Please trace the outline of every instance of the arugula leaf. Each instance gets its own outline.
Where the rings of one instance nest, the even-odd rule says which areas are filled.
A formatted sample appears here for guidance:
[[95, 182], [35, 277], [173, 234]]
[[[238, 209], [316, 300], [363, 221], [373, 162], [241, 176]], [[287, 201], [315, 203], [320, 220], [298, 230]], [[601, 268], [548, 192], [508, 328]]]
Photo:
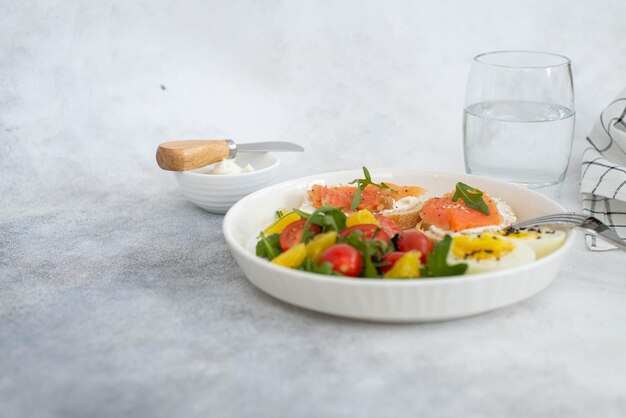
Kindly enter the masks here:
[[474, 209], [486, 215], [490, 215], [490, 211], [487, 205], [482, 198], [483, 192], [479, 190], [461, 182], [456, 183], [456, 189], [451, 201], [456, 201], [462, 199], [466, 206], [470, 208]]
[[262, 231], [259, 236], [259, 240], [256, 246], [256, 255], [267, 259], [271, 261], [274, 258], [282, 252], [280, 244], [279, 234], [272, 234], [267, 237]]
[[433, 250], [426, 258], [426, 263], [422, 270], [422, 275], [426, 277], [436, 277], [460, 275], [464, 274], [468, 267], [466, 263], [461, 263], [453, 265], [449, 265], [446, 260], [452, 241], [451, 235], [446, 235], [443, 240], [435, 245]]
[[362, 190], [360, 186], [358, 186], [354, 193], [350, 208], [351, 211], [355, 211], [359, 204], [361, 203], [362, 199]]
[[326, 262], [319, 264], [315, 263], [312, 259], [307, 258], [301, 266], [297, 268], [298, 270], [316, 273], [321, 274], [337, 276], [342, 276], [337, 272], [335, 272], [331, 263]]
[[293, 208], [292, 211], [299, 215], [302, 219], [308, 219], [311, 215], [311, 213], [305, 212], [297, 208]]
[[[302, 243], [307, 243], [314, 234], [310, 231], [308, 229], [311, 224], [318, 224], [322, 229], [322, 233], [331, 230], [339, 231], [345, 228], [347, 217], [341, 208], [339, 208], [332, 206], [322, 206], [314, 211], [312, 214], [306, 216], [307, 221], [304, 226], [302, 238]], [[301, 211], [296, 211], [299, 215]]]
[[370, 174], [368, 169], [364, 166], [362, 167], [364, 175], [364, 179], [356, 179], [348, 184], [357, 184], [357, 188], [354, 194], [350, 209], [351, 211], [355, 211], [358, 206], [362, 200], [362, 191], [369, 185], [375, 186], [380, 189], [389, 189], [393, 193], [398, 194], [398, 191], [390, 188], [388, 185], [383, 182], [379, 184], [373, 182]]
[[372, 246], [367, 244], [367, 241], [364, 240], [365, 244], [362, 251], [363, 255], [364, 263], [363, 273], [364, 277], [371, 278], [376, 278], [380, 277], [380, 276], [372, 260], [373, 253], [377, 250], [372, 248]]

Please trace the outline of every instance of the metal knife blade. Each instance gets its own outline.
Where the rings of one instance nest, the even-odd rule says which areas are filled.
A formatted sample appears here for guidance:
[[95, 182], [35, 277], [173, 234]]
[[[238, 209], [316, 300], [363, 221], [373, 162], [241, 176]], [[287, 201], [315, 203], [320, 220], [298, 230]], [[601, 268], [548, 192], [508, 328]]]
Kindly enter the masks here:
[[297, 144], [289, 142], [277, 141], [271, 141], [267, 142], [245, 143], [237, 143], [236, 148], [238, 152], [303, 152], [304, 148]]

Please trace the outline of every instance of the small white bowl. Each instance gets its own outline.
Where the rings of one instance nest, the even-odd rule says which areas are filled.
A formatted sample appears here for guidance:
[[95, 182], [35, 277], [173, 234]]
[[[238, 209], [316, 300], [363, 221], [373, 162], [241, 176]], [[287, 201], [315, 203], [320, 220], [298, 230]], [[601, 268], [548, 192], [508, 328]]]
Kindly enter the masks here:
[[[312, 310], [345, 317], [388, 322], [421, 322], [445, 320], [469, 316], [510, 305], [530, 297], [543, 289], [556, 277], [572, 246], [575, 235], [570, 231], [565, 243], [551, 254], [531, 263], [505, 270], [455, 277], [389, 280], [356, 279], [321, 275], [289, 269], [275, 265], [255, 255], [254, 246], [258, 233], [273, 220], [276, 209], [298, 207], [311, 183], [344, 184], [362, 175], [361, 171], [343, 171], [290, 180], [254, 193], [233, 206], [224, 219], [223, 232], [234, 257], [249, 280], [263, 291], [283, 301]], [[562, 206], [537, 192], [497, 180], [472, 175], [408, 170], [370, 170], [374, 179], [399, 184], [420, 185], [436, 195], [451, 191], [459, 180], [503, 199], [512, 206], [520, 220], [565, 211]]]
[[201, 208], [213, 213], [223, 214], [234, 204], [242, 198], [255, 191], [263, 188], [275, 182], [278, 174], [279, 160], [275, 154], [269, 153], [245, 153], [237, 154], [234, 160], [238, 165], [243, 167], [250, 164], [254, 167], [255, 171], [235, 174], [204, 174], [203, 172], [206, 168], [179, 172], [175, 172], [176, 179], [186, 198]]

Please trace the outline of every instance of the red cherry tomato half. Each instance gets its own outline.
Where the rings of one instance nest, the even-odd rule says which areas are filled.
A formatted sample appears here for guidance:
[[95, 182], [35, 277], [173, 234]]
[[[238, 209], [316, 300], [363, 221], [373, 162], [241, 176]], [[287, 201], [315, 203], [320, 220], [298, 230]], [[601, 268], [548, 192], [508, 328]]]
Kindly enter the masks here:
[[390, 238], [398, 234], [402, 233], [402, 229], [394, 222], [387, 218], [379, 214], [375, 214], [375, 218], [379, 221], [380, 227]]
[[403, 232], [399, 237], [397, 241], [398, 250], [405, 252], [412, 251], [419, 251], [421, 254], [421, 259], [422, 263], [426, 263], [426, 255], [432, 252], [433, 248], [431, 242], [425, 234], [416, 230], [409, 230]]
[[[279, 238], [281, 247], [283, 251], [285, 251], [295, 245], [301, 242], [304, 228], [307, 220], [305, 219], [300, 219], [288, 225], [281, 233]], [[313, 224], [309, 224], [308, 230], [316, 234], [320, 233], [321, 229], [319, 225]]]
[[383, 257], [382, 261], [389, 264], [387, 264], [379, 267], [379, 270], [383, 273], [385, 273], [391, 269], [397, 260], [401, 258], [405, 253], [400, 251], [395, 251], [388, 254], [384, 257]]
[[320, 259], [320, 263], [327, 262], [333, 265], [333, 270], [346, 276], [357, 277], [361, 271], [363, 262], [360, 252], [348, 244], [334, 244], [323, 253]]
[[[390, 242], [390, 236], [377, 226], [372, 224], [363, 224], [361, 225], [356, 225], [345, 229], [339, 233], [339, 237], [344, 238], [348, 236], [353, 232], [358, 230], [362, 232], [364, 237], [369, 240], [374, 238], [382, 240], [388, 243]], [[376, 229], [379, 229], [379, 232], [374, 236]]]

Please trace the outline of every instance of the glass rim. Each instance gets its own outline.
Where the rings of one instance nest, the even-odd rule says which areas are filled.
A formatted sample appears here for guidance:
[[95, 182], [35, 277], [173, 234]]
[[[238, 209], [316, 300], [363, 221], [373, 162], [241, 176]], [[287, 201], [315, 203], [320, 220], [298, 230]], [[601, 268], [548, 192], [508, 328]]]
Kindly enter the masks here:
[[[564, 55], [544, 51], [524, 50], [501, 50], [497, 51], [492, 51], [479, 54], [473, 57], [473, 61], [482, 65], [514, 69], [541, 69], [552, 68], [571, 64], [571, 59]], [[502, 54], [531, 54], [548, 56], [562, 59], [562, 61], [554, 64], [536, 65], [512, 65], [491, 63], [483, 60], [485, 57], [497, 55], [501, 55]]]

